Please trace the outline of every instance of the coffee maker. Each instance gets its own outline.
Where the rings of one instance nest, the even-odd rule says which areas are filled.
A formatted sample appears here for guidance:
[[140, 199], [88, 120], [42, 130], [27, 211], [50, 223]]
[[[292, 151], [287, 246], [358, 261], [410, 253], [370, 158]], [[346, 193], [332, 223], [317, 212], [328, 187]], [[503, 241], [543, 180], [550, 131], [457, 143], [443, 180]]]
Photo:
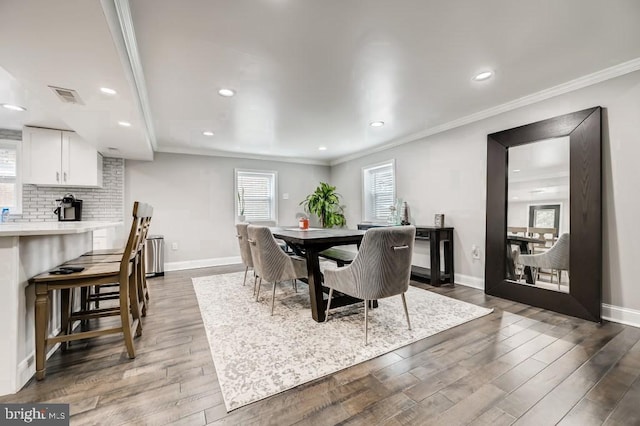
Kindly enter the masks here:
[[81, 221], [82, 207], [82, 200], [76, 199], [73, 194], [66, 194], [60, 199], [56, 199], [57, 202], [59, 202], [59, 206], [53, 212], [58, 215], [58, 221]]

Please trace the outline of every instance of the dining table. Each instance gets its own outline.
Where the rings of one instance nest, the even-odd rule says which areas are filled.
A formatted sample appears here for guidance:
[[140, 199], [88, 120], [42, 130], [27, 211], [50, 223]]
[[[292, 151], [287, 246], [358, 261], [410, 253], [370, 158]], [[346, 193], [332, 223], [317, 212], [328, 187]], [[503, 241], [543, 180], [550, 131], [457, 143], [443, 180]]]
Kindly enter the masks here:
[[[336, 229], [310, 228], [303, 230], [296, 227], [272, 227], [270, 229], [275, 238], [283, 240], [297, 253], [305, 257], [308, 275], [308, 281], [312, 318], [318, 322], [323, 322], [325, 318], [326, 302], [323, 295], [328, 290], [322, 286], [323, 279], [320, 267], [320, 252], [335, 246], [346, 245], [359, 245], [366, 231], [341, 228]], [[334, 293], [331, 304], [332, 308], [362, 302], [362, 300], [347, 295]]]

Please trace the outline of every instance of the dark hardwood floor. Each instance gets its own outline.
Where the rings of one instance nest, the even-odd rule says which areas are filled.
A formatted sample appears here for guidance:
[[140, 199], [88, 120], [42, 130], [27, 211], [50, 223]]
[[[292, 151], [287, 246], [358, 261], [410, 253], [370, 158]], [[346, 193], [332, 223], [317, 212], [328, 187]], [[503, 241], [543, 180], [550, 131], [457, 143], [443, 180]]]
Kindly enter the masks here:
[[142, 336], [136, 340], [137, 358], [129, 361], [121, 338], [114, 336], [74, 344], [67, 353], [56, 352], [48, 362], [47, 378], [41, 382], [31, 381], [17, 394], [0, 398], [0, 402], [55, 402], [71, 404], [71, 424], [208, 424], [321, 424], [448, 425], [462, 424], [483, 425], [521, 424], [534, 425], [640, 425], [640, 329], [613, 323], [596, 324], [486, 295], [481, 291], [461, 286], [436, 288], [416, 283], [420, 287], [468, 302], [494, 308], [492, 314], [420, 341], [377, 358], [229, 413], [225, 409], [191, 281], [192, 277], [239, 271], [239, 266], [200, 269], [169, 273], [163, 278], [149, 279], [152, 300]]

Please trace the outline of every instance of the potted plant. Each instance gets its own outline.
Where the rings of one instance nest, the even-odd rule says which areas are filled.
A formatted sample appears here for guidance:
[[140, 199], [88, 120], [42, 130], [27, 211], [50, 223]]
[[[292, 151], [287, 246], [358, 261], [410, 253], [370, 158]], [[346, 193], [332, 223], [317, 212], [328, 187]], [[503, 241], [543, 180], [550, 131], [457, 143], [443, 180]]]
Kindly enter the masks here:
[[336, 187], [323, 182], [321, 182], [314, 192], [306, 197], [299, 205], [303, 205], [306, 212], [316, 215], [320, 220], [322, 228], [330, 228], [336, 226], [342, 227], [346, 225], [346, 219], [343, 213], [344, 209], [340, 204], [339, 194], [335, 192]]
[[242, 188], [237, 192], [238, 206], [238, 211], [239, 213], [238, 218], [238, 222], [244, 222], [246, 218], [245, 217], [244, 213], [245, 209], [244, 188]]

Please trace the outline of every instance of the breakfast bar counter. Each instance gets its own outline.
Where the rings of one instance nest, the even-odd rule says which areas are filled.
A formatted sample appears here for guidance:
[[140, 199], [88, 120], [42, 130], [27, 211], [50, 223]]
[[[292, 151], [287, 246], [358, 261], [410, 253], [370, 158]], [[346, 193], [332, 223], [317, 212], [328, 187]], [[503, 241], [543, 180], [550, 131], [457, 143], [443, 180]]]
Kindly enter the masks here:
[[[35, 349], [34, 342], [34, 289], [27, 281], [32, 277], [93, 249], [93, 231], [121, 226], [122, 222], [91, 221], [79, 222], [44, 222], [4, 223], [0, 224], [0, 324], [0, 339], [3, 343], [0, 349], [0, 395], [17, 392], [35, 373], [34, 358]], [[56, 296], [52, 302], [52, 319], [56, 317], [59, 301]], [[54, 331], [60, 325], [54, 319], [50, 332]]]

